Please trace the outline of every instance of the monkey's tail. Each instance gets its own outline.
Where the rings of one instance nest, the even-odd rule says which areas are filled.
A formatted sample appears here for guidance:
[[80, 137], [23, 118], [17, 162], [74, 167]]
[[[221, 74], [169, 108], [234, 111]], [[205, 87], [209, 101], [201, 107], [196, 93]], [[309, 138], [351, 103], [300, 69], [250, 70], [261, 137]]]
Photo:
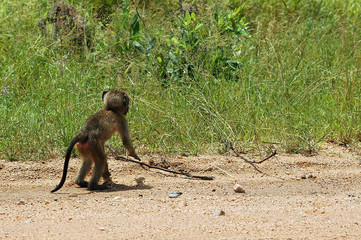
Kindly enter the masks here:
[[50, 192], [53, 193], [57, 191], [62, 187], [65, 182], [67, 174], [68, 167], [69, 161], [71, 154], [72, 150], [77, 142], [79, 141], [79, 137], [74, 137], [70, 143], [67, 149], [65, 160], [64, 162], [63, 173], [60, 183], [56, 186], [57, 187]]

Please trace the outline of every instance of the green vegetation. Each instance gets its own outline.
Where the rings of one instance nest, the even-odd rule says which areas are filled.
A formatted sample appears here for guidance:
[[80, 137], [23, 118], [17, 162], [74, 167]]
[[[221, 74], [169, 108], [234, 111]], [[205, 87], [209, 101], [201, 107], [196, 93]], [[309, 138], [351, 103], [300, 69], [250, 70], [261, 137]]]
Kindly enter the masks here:
[[[2, 0], [0, 7], [0, 159], [43, 159], [63, 155], [66, 147], [73, 135], [80, 129], [86, 118], [102, 107], [101, 97], [102, 91], [111, 88], [125, 88], [133, 99], [128, 118], [134, 144], [141, 154], [154, 152], [184, 154], [214, 153], [227, 150], [224, 143], [231, 142], [238, 151], [275, 148], [289, 152], [316, 150], [320, 143], [330, 140], [351, 143], [359, 141], [361, 130], [361, 4], [359, 0], [242, 0], [188, 1], [198, 9], [195, 13], [183, 13], [177, 1], [166, 0], [144, 1], [116, 0], [102, 1], [96, 0], [70, 1], [78, 13], [86, 19], [92, 34], [92, 51], [75, 49], [72, 44], [43, 34], [38, 27], [39, 21], [45, 18], [51, 7], [50, 1], [40, 0]], [[112, 145], [121, 148], [118, 135], [112, 139]]]

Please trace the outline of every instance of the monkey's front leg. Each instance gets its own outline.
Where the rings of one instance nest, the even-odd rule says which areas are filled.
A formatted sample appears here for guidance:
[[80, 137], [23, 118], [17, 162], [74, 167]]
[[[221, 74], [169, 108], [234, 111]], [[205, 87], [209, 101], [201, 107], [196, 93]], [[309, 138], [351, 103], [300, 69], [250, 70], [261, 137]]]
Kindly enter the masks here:
[[133, 146], [132, 142], [130, 138], [128, 127], [128, 125], [126, 119], [123, 119], [121, 123], [121, 127], [118, 130], [122, 140], [124, 147], [128, 150], [129, 154], [129, 155], [138, 160], [141, 161], [141, 160], [137, 155]]
[[[111, 188], [109, 184], [104, 184], [100, 185], [98, 184], [100, 179], [103, 175], [104, 178], [104, 172], [105, 168], [104, 163], [98, 162], [97, 160], [94, 165], [93, 172], [92, 176], [89, 182], [88, 187], [89, 190], [103, 190]], [[110, 177], [110, 175], [108, 178], [109, 181]]]
[[108, 168], [108, 164], [106, 160], [105, 165], [105, 166], [102, 177], [103, 177], [104, 181], [103, 185], [111, 186], [113, 182], [112, 181], [111, 177], [110, 177], [111, 175]]

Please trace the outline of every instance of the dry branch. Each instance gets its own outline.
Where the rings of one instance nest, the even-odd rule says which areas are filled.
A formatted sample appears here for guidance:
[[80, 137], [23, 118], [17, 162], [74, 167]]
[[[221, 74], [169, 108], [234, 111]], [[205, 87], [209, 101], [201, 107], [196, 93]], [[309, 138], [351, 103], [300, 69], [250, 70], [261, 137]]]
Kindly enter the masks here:
[[234, 149], [233, 144], [232, 142], [226, 141], [218, 134], [217, 135], [221, 142], [223, 142], [226, 148], [228, 148], [234, 152], [236, 156], [237, 157], [241, 158], [243, 160], [247, 163], [251, 165], [256, 171], [260, 173], [265, 174], [254, 165], [256, 164], [260, 164], [266, 161], [276, 155], [277, 153], [276, 151], [272, 152], [273, 153], [264, 159], [259, 161], [251, 161], [248, 159], [238, 154], [236, 150]]
[[143, 162], [131, 159], [126, 158], [118, 155], [115, 150], [112, 149], [112, 148], [107, 145], [105, 146], [111, 151], [113, 155], [116, 160], [120, 160], [122, 161], [136, 163], [142, 166], [147, 166], [145, 167], [156, 169], [167, 172], [175, 174], [183, 175], [189, 178], [195, 179], [208, 180], [214, 180], [214, 177], [212, 176], [206, 176], [192, 175], [189, 173], [177, 171], [160, 167], [147, 164]]
[[230, 149], [235, 153], [237, 157], [239, 157], [246, 162], [250, 164], [260, 164], [266, 161], [276, 155], [278, 153], [275, 151], [273, 152], [267, 157], [262, 160], [258, 161], [251, 161], [244, 157], [238, 154], [233, 147], [234, 146], [230, 146]]
[[251, 161], [244, 157], [238, 154], [235, 150], [231, 144], [230, 148], [236, 155], [236, 157], [239, 157], [247, 163], [251, 165], [256, 171], [263, 174], [266, 174], [264, 173], [255, 166], [255, 164], [260, 164], [271, 158], [277, 154], [277, 152], [275, 151], [269, 156], [264, 159], [260, 161]]

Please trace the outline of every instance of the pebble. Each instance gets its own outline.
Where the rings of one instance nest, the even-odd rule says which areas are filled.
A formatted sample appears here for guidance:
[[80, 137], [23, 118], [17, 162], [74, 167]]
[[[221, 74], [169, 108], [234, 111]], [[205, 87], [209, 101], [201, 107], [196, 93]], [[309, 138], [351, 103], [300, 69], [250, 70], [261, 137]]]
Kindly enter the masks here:
[[239, 184], [235, 184], [233, 188], [234, 192], [239, 193], [245, 193], [245, 191]]
[[104, 231], [107, 229], [104, 227], [99, 227], [99, 230]]
[[302, 217], [306, 217], [306, 213], [303, 212], [299, 212], [299, 216]]
[[137, 186], [143, 186], [144, 184], [145, 178], [143, 177], [138, 177], [140, 178], [135, 178], [135, 180], [137, 184]]
[[182, 192], [172, 192], [167, 196], [170, 198], [176, 198], [180, 196], [181, 194], [182, 196]]
[[226, 214], [225, 213], [223, 210], [219, 210], [215, 212], [214, 215], [218, 216], [222, 216]]
[[308, 179], [306, 178], [311, 179], [316, 178], [316, 176], [315, 176], [311, 174], [310, 174], [307, 176], [306, 174], [302, 174], [301, 177], [301, 179]]

